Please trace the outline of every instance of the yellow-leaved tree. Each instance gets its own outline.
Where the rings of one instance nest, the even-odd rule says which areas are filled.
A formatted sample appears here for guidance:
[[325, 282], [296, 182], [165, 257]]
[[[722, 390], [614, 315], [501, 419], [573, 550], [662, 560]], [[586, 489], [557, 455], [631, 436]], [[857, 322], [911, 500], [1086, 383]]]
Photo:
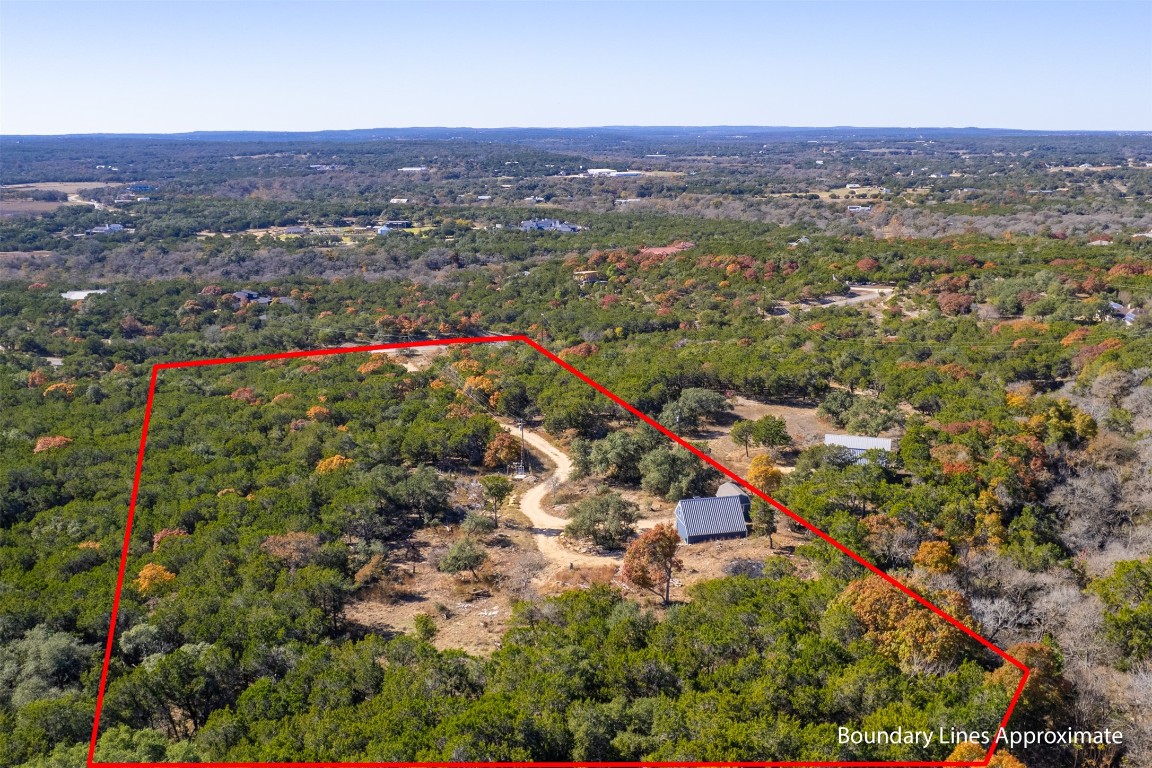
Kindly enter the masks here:
[[783, 480], [783, 474], [768, 455], [758, 455], [752, 459], [747, 475], [747, 479], [751, 484], [765, 493], [772, 494], [779, 488]]
[[[983, 761], [988, 748], [972, 742], [963, 742], [957, 746], [947, 758], [949, 762], [978, 762]], [[1028, 768], [1025, 764], [1009, 754], [1002, 751], [995, 753], [987, 768]]]
[[317, 464], [315, 470], [317, 474], [329, 474], [347, 468], [353, 464], [353, 459], [338, 454], [321, 460]]
[[156, 591], [161, 587], [170, 583], [175, 580], [176, 576], [164, 566], [156, 563], [148, 563], [141, 569], [135, 582], [137, 589], [143, 596]]

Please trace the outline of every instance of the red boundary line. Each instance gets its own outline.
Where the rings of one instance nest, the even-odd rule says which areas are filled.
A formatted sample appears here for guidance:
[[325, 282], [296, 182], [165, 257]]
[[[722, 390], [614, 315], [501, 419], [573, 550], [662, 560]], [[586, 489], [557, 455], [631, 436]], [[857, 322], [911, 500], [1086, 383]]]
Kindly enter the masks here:
[[194, 763], [167, 762], [147, 763], [95, 762], [95, 752], [129, 550], [131, 534], [159, 370], [390, 350], [401, 348], [506, 342], [523, 342], [726, 476], [735, 481], [806, 529], [1020, 670], [1022, 676], [999, 727], [1005, 728], [1031, 673], [1028, 667], [917, 593], [752, 485], [746, 480], [601, 385], [529, 337], [522, 335], [467, 337], [285, 352], [154, 364], [152, 368], [111, 615], [86, 764], [87, 768], [427, 768], [433, 766], [450, 766], [454, 768], [579, 768], [586, 766], [619, 766], [629, 768], [710, 768], [714, 767], [833, 768], [849, 767], [870, 768], [926, 768], [930, 766], [954, 766], [958, 768], [987, 768], [998, 744], [993, 739], [982, 761], [903, 761], [843, 762], [821, 761], [745, 762], [336, 762], [216, 762]]

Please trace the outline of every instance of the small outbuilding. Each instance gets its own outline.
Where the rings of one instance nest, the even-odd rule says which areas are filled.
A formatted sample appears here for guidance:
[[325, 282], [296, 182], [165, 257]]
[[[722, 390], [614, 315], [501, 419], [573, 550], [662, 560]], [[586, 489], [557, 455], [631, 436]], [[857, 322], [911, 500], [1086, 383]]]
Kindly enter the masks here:
[[731, 481], [727, 481], [719, 486], [715, 494], [716, 497], [735, 496], [743, 497], [745, 499], [749, 498], [748, 492], [741, 486]]
[[682, 541], [687, 544], [691, 544], [720, 539], [742, 538], [748, 536], [748, 518], [750, 503], [747, 495], [738, 494], [714, 497], [698, 497], [679, 500], [674, 512], [676, 528]]

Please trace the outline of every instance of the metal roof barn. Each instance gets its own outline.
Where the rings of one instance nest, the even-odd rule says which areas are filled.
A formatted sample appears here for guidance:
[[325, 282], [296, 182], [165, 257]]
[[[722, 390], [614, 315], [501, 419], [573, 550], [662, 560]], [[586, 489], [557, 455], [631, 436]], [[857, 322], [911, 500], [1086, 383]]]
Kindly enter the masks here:
[[824, 445], [833, 445], [847, 448], [857, 455], [869, 450], [876, 449], [889, 452], [892, 450], [892, 438], [877, 438], [864, 436], [850, 435], [826, 434], [824, 440]]
[[748, 536], [747, 516], [750, 503], [746, 496], [738, 495], [695, 498], [679, 500], [675, 509], [675, 524], [681, 539], [687, 544], [691, 544], [716, 539], [743, 537]]

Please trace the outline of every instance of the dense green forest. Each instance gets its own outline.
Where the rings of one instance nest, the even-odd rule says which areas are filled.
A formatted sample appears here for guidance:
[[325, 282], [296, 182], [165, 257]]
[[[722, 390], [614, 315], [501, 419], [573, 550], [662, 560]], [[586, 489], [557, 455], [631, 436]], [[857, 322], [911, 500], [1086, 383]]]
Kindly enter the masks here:
[[[0, 220], [0, 765], [72, 768], [86, 758], [151, 368], [161, 362], [507, 332], [531, 336], [638, 408], [697, 442], [741, 399], [802, 410], [846, 433], [897, 435], [887, 459], [866, 462], [795, 433], [748, 443], [788, 465], [770, 489], [784, 504], [1029, 665], [1034, 670], [1010, 728], [1122, 728], [1123, 749], [1035, 748], [1004, 757], [1007, 766], [1147, 766], [1152, 757], [1146, 686], [1152, 655], [1152, 333], [1152, 246], [1146, 145], [1130, 137], [944, 136], [932, 147], [906, 135], [858, 136], [816, 146], [806, 134], [745, 139], [534, 135], [319, 144], [312, 138], [179, 143], [97, 138], [4, 144], [4, 182], [147, 182], [152, 200], [116, 204], [117, 187], [82, 192], [86, 204]], [[696, 581], [670, 607], [642, 601], [621, 582], [520, 598], [495, 651], [480, 655], [444, 645], [448, 611], [432, 607], [413, 631], [377, 632], [349, 619], [348, 605], [376, 595], [422, 556], [410, 542], [441, 535], [445, 551], [423, 557], [468, 590], [507, 590], [497, 566], [524, 524], [492, 517], [478, 482], [513, 460], [501, 425], [521, 419], [560, 445], [592, 487], [669, 499], [713, 493], [720, 478], [525, 345], [472, 345], [408, 370], [404, 356], [355, 354], [166, 370], [159, 374], [96, 757], [120, 761], [947, 759], [955, 749], [838, 745], [835, 728], [995, 728], [1020, 673], [782, 517], [774, 522], [800, 544], [754, 563], [733, 554], [721, 577]], [[549, 215], [581, 225], [576, 233], [519, 231], [519, 221]], [[585, 167], [642, 167], [657, 175], [623, 179], [571, 177]], [[848, 180], [888, 188], [865, 200], [847, 198]], [[411, 219], [414, 230], [375, 236], [378, 222]], [[846, 215], [847, 202], [872, 204], [873, 214]], [[304, 225], [305, 235], [246, 231]], [[116, 220], [126, 231], [87, 234]], [[78, 301], [61, 293], [98, 289]]]
[[[866, 605], [840, 595], [846, 582], [831, 576], [805, 582], [781, 559], [758, 577], [700, 586], [691, 603], [659, 621], [610, 589], [523, 607], [502, 649], [488, 661], [436, 650], [421, 638], [357, 638], [343, 624], [341, 610], [376, 553], [403, 540], [405, 531], [452, 517], [450, 469], [480, 465], [497, 429], [466, 395], [428, 374], [412, 375], [383, 358], [355, 356], [167, 371], [156, 398], [132, 537], [99, 758], [145, 759], [157, 748], [151, 735], [162, 730], [189, 740], [160, 752], [167, 759], [255, 760], [324, 759], [730, 759], [745, 754], [792, 759], [854, 757], [827, 744], [831, 724], [861, 723], [915, 707], [926, 724], [962, 718], [991, 729], [1011, 692], [991, 674], [996, 660], [978, 652], [947, 626], [896, 629], [934, 640], [930, 654], [891, 654], [873, 633], [877, 600], [893, 610], [905, 600], [883, 583], [870, 584]], [[125, 451], [95, 450], [101, 429], [80, 427], [120, 396], [109, 382], [107, 394], [61, 395], [72, 407], [70, 435], [40, 437], [30, 451], [50, 460], [17, 479], [28, 485], [5, 509], [12, 568], [22, 553], [31, 567], [6, 595], [5, 614], [18, 635], [8, 661], [16, 665], [10, 704], [19, 708], [6, 743], [8, 759], [21, 763], [46, 746], [82, 740], [89, 723], [82, 703], [94, 680], [83, 672], [94, 660], [107, 608], [98, 597], [114, 585], [120, 509], [86, 499], [92, 488], [60, 481], [66, 474], [85, 484], [123, 476]], [[37, 535], [35, 512], [44, 503], [60, 509], [55, 522], [72, 521], [47, 542]], [[746, 713], [771, 704], [776, 715], [759, 719], [762, 735], [748, 742]], [[707, 701], [721, 705], [731, 721], [694, 721]], [[924, 663], [939, 673], [930, 678], [905, 674]], [[570, 397], [579, 389], [553, 381], [549, 386]], [[60, 746], [52, 761], [77, 753]], [[898, 750], [857, 755], [911, 756]], [[358, 734], [341, 727], [350, 721], [363, 724]], [[25, 386], [16, 397], [44, 397]], [[38, 498], [56, 483], [58, 496]]]

